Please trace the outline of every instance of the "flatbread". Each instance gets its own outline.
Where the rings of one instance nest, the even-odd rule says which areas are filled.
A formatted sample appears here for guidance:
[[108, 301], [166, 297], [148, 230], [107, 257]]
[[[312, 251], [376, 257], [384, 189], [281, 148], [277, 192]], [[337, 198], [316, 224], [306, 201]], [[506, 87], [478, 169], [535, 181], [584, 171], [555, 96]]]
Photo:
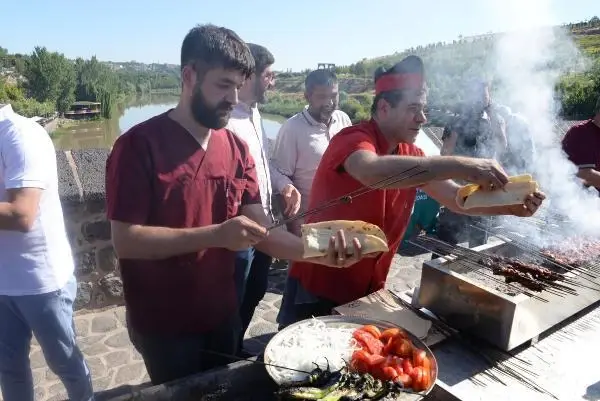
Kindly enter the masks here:
[[[384, 232], [377, 226], [363, 221], [341, 220], [328, 221], [308, 224], [303, 224], [301, 228], [304, 251], [303, 257], [306, 258], [326, 256], [329, 245], [330, 238], [336, 234], [341, 228], [349, 239], [356, 237], [362, 245], [362, 255], [373, 253], [386, 252], [390, 249]], [[347, 254], [351, 255], [354, 250], [350, 241], [348, 244]]]
[[483, 190], [481, 187], [475, 184], [466, 185], [459, 189], [457, 196], [457, 203], [462, 209], [466, 209], [516, 205], [523, 204], [527, 196], [539, 190], [538, 182], [533, 180], [530, 174], [509, 177], [509, 181], [503, 189], [497, 189], [490, 191]]

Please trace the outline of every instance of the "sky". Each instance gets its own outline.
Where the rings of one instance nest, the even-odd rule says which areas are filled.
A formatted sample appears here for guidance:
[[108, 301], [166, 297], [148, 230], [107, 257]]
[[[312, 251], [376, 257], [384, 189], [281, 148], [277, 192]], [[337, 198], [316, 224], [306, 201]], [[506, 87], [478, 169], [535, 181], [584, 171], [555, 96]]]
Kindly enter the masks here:
[[[518, 0], [512, 8], [504, 6], [509, 0], [304, 0], [300, 1], [234, 0], [224, 1], [210, 0], [114, 0], [92, 1], [58, 0], [0, 0], [2, 4], [2, 21], [0, 25], [0, 45], [13, 53], [29, 53], [38, 45], [63, 53], [69, 58], [97, 56], [100, 60], [154, 62], [179, 64], [180, 45], [187, 31], [197, 24], [208, 23], [225, 26], [237, 32], [245, 41], [260, 44], [271, 50], [276, 60], [274, 68], [278, 70], [316, 68], [319, 62], [347, 65], [361, 59], [388, 55], [414, 46], [437, 42], [450, 42], [458, 37], [520, 29], [530, 20], [527, 15], [514, 19], [514, 13], [519, 11]], [[599, 0], [535, 0], [549, 9], [542, 19], [532, 15], [535, 25], [550, 25], [587, 20], [600, 13]]]

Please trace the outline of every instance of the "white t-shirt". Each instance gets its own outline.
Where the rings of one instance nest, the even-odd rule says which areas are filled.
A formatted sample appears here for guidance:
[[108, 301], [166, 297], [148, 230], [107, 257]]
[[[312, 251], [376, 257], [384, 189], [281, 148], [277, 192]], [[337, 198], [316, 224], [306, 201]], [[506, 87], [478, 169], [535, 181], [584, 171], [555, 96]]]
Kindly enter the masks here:
[[31, 230], [27, 233], [0, 229], [0, 295], [16, 296], [48, 293], [62, 288], [74, 274], [74, 263], [70, 246], [67, 236], [58, 190], [58, 179], [55, 149], [47, 132], [37, 123], [13, 112], [11, 105], [0, 108], [0, 202], [8, 202], [8, 189], [29, 188], [43, 188], [38, 214]]

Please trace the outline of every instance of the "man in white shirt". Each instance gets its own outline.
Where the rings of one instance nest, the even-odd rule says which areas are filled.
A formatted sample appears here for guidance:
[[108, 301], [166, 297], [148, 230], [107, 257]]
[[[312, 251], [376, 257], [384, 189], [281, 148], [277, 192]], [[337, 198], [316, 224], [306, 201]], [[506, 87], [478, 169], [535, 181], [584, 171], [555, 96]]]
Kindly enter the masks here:
[[[348, 115], [342, 111], [337, 109], [339, 104], [339, 95], [337, 78], [333, 71], [326, 69], [318, 69], [310, 73], [305, 80], [305, 97], [309, 106], [289, 119], [280, 128], [271, 159], [273, 166], [280, 174], [273, 174], [273, 185], [276, 191], [282, 194], [284, 199], [292, 198], [295, 191], [300, 193], [300, 204], [295, 208], [286, 207], [287, 215], [293, 215], [307, 210], [313, 178], [321, 159], [332, 137], [344, 128], [352, 124]], [[300, 227], [302, 219], [293, 222], [288, 225], [288, 230], [300, 236]]]
[[[255, 62], [255, 71], [239, 91], [239, 102], [234, 107], [226, 128], [247, 143], [251, 155], [255, 162], [262, 203], [266, 215], [273, 221], [273, 217], [271, 201], [272, 193], [270, 166], [267, 151], [268, 142], [257, 105], [265, 101], [265, 92], [274, 85], [274, 74], [270, 67], [274, 64], [274, 58], [271, 52], [263, 46], [247, 43]], [[239, 251], [236, 256], [236, 285], [238, 293], [239, 306], [243, 329], [238, 352], [243, 355], [242, 349], [243, 335], [251, 322], [255, 309], [264, 296], [268, 286], [268, 274], [272, 261], [272, 257], [252, 248], [243, 251]]]
[[59, 196], [56, 158], [54, 146], [47, 132], [37, 123], [15, 113], [9, 105], [0, 105], [0, 385], [4, 401], [34, 401], [34, 387], [29, 361], [30, 344], [33, 332], [40, 345], [49, 367], [61, 380], [66, 388], [70, 400], [87, 401], [94, 398], [89, 370], [77, 345], [73, 325], [73, 305], [77, 287], [74, 275], [74, 264], [69, 242], [67, 238]]

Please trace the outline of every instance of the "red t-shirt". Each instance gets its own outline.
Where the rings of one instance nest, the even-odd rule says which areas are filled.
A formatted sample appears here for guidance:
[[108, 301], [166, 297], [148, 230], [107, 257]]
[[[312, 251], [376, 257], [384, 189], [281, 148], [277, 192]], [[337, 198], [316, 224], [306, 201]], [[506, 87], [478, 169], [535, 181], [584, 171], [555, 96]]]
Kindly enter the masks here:
[[[379, 226], [385, 232], [389, 246], [389, 251], [374, 258], [367, 258], [346, 269], [337, 269], [304, 262], [293, 263], [290, 270], [290, 275], [299, 280], [304, 288], [314, 295], [342, 304], [355, 300], [383, 288], [394, 255], [408, 225], [416, 195], [416, 188], [373, 190], [352, 200], [351, 204], [340, 204], [307, 217], [306, 223], [333, 220], [362, 220]], [[359, 150], [368, 150], [380, 155], [390, 154], [388, 142], [380, 131], [375, 121], [371, 120], [344, 129], [333, 137], [322, 158], [312, 185], [309, 210], [339, 197], [365, 187], [342, 169], [347, 157]], [[394, 153], [398, 155], [415, 156], [424, 156], [423, 151], [413, 144], [399, 144]]]
[[[188, 132], [164, 113], [134, 127], [118, 138], [107, 161], [106, 182], [107, 214], [109, 219], [134, 224], [175, 228], [189, 228], [217, 224], [238, 215], [241, 204], [261, 204], [254, 163], [244, 142], [225, 129], [213, 131], [206, 152]], [[144, 334], [176, 335], [201, 333], [212, 330], [232, 317], [236, 310], [236, 300], [234, 282], [234, 253], [223, 248], [215, 248], [160, 260], [120, 260], [125, 299], [133, 328]]]
[[579, 168], [592, 168], [600, 171], [600, 128], [591, 119], [585, 122], [572, 127], [568, 131], [563, 138], [562, 143], [563, 149], [573, 163]]

